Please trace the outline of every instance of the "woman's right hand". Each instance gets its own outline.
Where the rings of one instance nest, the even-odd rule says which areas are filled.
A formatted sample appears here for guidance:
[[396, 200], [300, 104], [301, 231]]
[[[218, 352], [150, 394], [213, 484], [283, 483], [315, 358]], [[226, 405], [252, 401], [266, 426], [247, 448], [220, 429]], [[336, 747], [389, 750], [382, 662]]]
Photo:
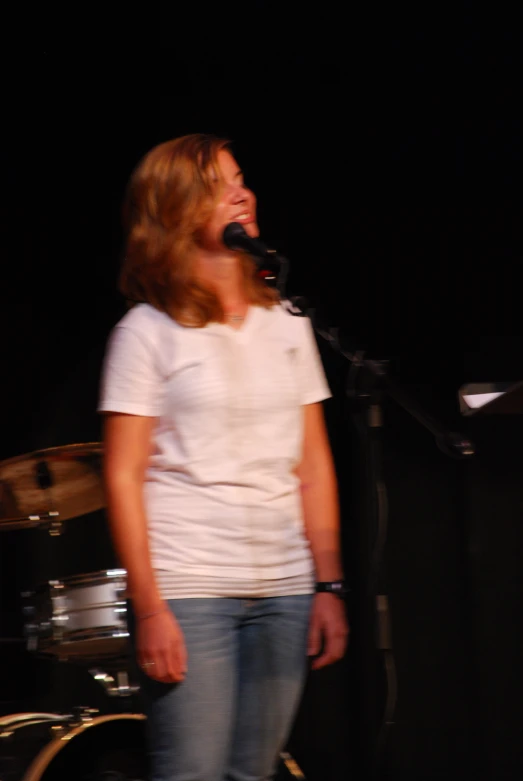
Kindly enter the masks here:
[[140, 667], [148, 676], [155, 680], [165, 683], [177, 683], [183, 681], [187, 670], [187, 653], [183, 633], [176, 619], [167, 606], [164, 610], [152, 616], [136, 619], [136, 638], [137, 660]]

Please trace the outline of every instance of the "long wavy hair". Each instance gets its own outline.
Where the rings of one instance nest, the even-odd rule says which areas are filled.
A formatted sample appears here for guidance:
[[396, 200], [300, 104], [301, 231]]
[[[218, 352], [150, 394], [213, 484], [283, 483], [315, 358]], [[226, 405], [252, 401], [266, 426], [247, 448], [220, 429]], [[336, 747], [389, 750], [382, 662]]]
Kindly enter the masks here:
[[[123, 206], [123, 221], [126, 235], [123, 260], [118, 287], [129, 303], [147, 302], [185, 326], [201, 327], [212, 321], [222, 321], [224, 317], [223, 309], [215, 293], [199, 282], [194, 276], [192, 259], [197, 243], [197, 235], [209, 219], [218, 196], [221, 180], [218, 164], [218, 153], [231, 146], [228, 140], [205, 134], [191, 134], [162, 143], [147, 153], [134, 170], [128, 184]], [[258, 275], [255, 264], [248, 255], [240, 255], [246, 295], [250, 303], [269, 308], [278, 300], [278, 293], [266, 285]]]

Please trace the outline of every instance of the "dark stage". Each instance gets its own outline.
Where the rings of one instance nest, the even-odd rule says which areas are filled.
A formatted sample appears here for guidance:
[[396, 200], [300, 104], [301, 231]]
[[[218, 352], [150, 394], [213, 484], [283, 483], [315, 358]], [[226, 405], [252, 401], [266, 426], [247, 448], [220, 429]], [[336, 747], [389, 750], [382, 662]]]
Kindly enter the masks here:
[[[457, 390], [466, 383], [522, 381], [521, 82], [521, 15], [491, 9], [490, 16], [438, 8], [348, 10], [332, 2], [306, 12], [259, 2], [248, 7], [249, 29], [215, 11], [178, 20], [170, 45], [158, 44], [152, 55], [130, 45], [116, 50], [19, 43], [18, 63], [4, 87], [3, 157], [2, 408], [0, 463], [42, 449], [101, 442], [100, 422], [95, 411], [101, 363], [109, 331], [126, 309], [116, 287], [121, 250], [120, 206], [127, 178], [143, 154], [157, 143], [186, 133], [207, 132], [230, 138], [249, 187], [257, 194], [261, 238], [290, 260], [287, 295], [300, 296], [317, 329], [317, 338], [333, 397], [324, 404], [340, 487], [351, 640], [345, 660], [310, 676], [287, 751], [308, 781], [445, 781], [456, 778], [483, 781], [519, 781], [523, 776], [523, 487], [523, 414], [463, 416]], [[102, 504], [86, 499], [56, 537], [43, 528], [0, 528], [0, 738], [0, 779], [14, 781], [21, 754], [34, 759], [49, 741], [50, 730], [74, 728], [48, 719], [25, 730], [26, 739], [9, 737], [8, 716], [21, 713], [65, 714], [83, 707], [98, 710], [89, 743], [75, 737], [70, 763], [86, 768], [87, 756], [136, 751], [119, 778], [142, 778], [140, 690], [114, 696], [84, 665], [30, 650], [24, 637], [29, 619], [23, 595], [54, 579], [72, 578], [117, 568]], [[459, 458], [436, 434], [454, 431], [474, 444], [474, 455]], [[135, 685], [131, 664], [96, 663], [122, 687]], [[383, 362], [386, 381], [360, 367], [357, 359]], [[278, 778], [301, 778], [294, 762], [282, 762]]]

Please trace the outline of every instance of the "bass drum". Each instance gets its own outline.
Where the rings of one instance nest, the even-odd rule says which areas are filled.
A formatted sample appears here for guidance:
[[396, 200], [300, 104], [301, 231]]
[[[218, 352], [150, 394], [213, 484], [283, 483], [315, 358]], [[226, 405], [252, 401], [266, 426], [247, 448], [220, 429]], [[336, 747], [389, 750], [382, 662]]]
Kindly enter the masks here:
[[145, 739], [145, 716], [141, 714], [113, 714], [97, 716], [73, 724], [71, 716], [48, 713], [22, 713], [0, 718], [0, 781], [146, 781], [148, 774]]

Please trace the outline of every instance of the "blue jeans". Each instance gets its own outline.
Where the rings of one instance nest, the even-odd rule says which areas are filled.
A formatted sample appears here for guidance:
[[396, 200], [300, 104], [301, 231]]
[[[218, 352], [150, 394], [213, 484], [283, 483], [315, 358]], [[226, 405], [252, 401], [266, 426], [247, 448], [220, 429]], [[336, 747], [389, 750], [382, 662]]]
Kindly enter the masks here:
[[242, 598], [177, 599], [168, 601], [183, 631], [188, 652], [188, 672], [183, 683], [171, 685], [157, 682], [142, 675], [151, 763], [151, 781], [265, 781], [272, 778], [277, 766], [280, 752], [285, 746], [301, 695], [307, 667], [306, 647], [311, 599], [309, 595], [252, 599]]

